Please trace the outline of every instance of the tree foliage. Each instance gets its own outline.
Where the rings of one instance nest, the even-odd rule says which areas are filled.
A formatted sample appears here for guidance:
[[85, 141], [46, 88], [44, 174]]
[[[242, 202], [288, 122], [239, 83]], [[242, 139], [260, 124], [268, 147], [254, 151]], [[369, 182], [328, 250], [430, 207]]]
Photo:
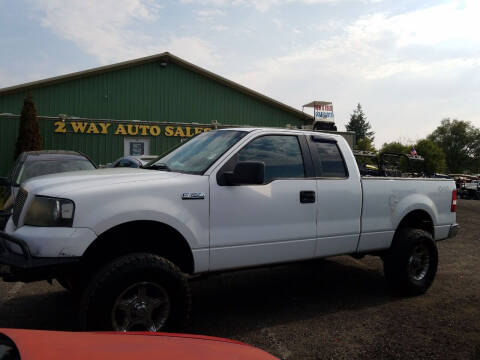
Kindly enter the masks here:
[[361, 139], [356, 142], [355, 149], [360, 150], [367, 151], [376, 152], [376, 149], [373, 143], [373, 141], [367, 138], [362, 138], [364, 139]]
[[[351, 131], [355, 132], [356, 136], [356, 141], [359, 146], [369, 147], [367, 146], [369, 145], [373, 147], [374, 133], [371, 129], [370, 123], [366, 120], [367, 118], [359, 102], [350, 117], [350, 121], [345, 125], [347, 131]], [[368, 139], [367, 143], [364, 139]], [[356, 149], [359, 149], [358, 145]]]
[[477, 133], [475, 142], [472, 144], [473, 150], [473, 158], [469, 167], [472, 173], [479, 174], [480, 174], [480, 129], [477, 129]]
[[445, 154], [446, 165], [450, 173], [461, 173], [474, 167], [479, 160], [478, 156], [480, 144], [479, 135], [480, 137], [480, 130], [476, 128], [469, 122], [455, 119], [453, 120], [447, 118], [441, 121], [441, 124], [426, 138], [439, 146]]
[[[414, 171], [425, 171], [428, 173], [465, 173], [480, 174], [480, 130], [474, 126], [469, 122], [455, 119], [444, 119], [436, 129], [425, 139], [419, 140], [414, 146], [418, 155], [420, 155], [425, 159], [423, 165], [411, 160], [411, 163]], [[412, 146], [396, 142], [384, 143], [379, 152], [410, 153]]]
[[410, 167], [409, 167], [406, 159], [400, 160], [402, 170], [406, 171], [410, 170], [416, 172], [425, 172], [428, 174], [441, 173], [446, 171], [445, 155], [441, 147], [436, 144], [432, 141], [427, 139], [423, 139], [418, 141], [415, 145], [407, 145], [397, 141], [396, 142], [384, 143], [379, 153], [394, 153], [409, 154], [413, 146], [414, 147], [418, 155], [422, 156], [425, 160], [422, 162], [410, 160]]
[[35, 106], [31, 95], [28, 95], [24, 100], [20, 118], [19, 131], [16, 143], [14, 159], [16, 159], [23, 151], [32, 151], [41, 150], [42, 146], [42, 142], [40, 132]]
[[[395, 153], [406, 154], [410, 152], [411, 147], [403, 144], [397, 141], [394, 142], [386, 143], [385, 142], [382, 146], [379, 152], [382, 153]], [[403, 172], [406, 172], [411, 170], [408, 163], [407, 159], [405, 157], [383, 156], [383, 161], [391, 164], [395, 164], [393, 167], [398, 169]], [[388, 167], [392, 165], [386, 166]]]
[[423, 139], [418, 141], [415, 147], [417, 154], [424, 158], [424, 167], [427, 174], [442, 173], [446, 171], [446, 167], [445, 154], [440, 146], [439, 146], [432, 141], [427, 139]]
[[380, 153], [390, 152], [391, 153], [400, 153], [405, 154], [410, 152], [411, 148], [407, 145], [405, 145], [397, 141], [393, 142], [387, 143], [384, 143], [380, 149]]

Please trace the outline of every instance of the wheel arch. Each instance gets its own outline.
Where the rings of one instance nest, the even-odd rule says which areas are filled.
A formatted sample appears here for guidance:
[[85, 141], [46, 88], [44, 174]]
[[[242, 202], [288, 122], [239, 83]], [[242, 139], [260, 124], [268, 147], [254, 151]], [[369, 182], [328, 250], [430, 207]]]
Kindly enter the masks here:
[[91, 268], [97, 268], [117, 257], [131, 253], [138, 252], [146, 252], [161, 256], [169, 260], [179, 267], [185, 273], [192, 274], [195, 268], [194, 259], [191, 247], [182, 233], [170, 225], [162, 222], [147, 220], [135, 220], [116, 225], [102, 232], [87, 248], [82, 257], [83, 264]]
[[407, 213], [398, 224], [395, 231], [394, 238], [398, 233], [401, 229], [409, 228], [413, 228], [420, 229], [426, 231], [432, 235], [432, 238], [435, 238], [434, 233], [434, 222], [432, 217], [426, 210], [422, 209], [416, 209]]

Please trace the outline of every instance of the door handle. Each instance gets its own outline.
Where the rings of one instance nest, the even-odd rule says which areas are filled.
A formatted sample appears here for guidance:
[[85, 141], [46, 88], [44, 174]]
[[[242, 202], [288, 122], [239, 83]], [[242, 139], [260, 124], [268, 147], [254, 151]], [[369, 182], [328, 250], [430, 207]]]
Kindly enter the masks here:
[[301, 191], [300, 194], [300, 203], [315, 203], [316, 199], [315, 191]]

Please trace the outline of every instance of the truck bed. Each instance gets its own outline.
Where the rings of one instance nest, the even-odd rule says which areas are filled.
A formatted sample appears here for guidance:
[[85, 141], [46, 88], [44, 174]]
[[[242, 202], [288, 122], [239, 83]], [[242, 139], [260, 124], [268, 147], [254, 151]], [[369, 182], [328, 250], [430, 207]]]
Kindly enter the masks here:
[[450, 225], [454, 220], [454, 213], [450, 212], [452, 191], [455, 190], [455, 184], [451, 179], [437, 178], [376, 177], [362, 176], [361, 183], [363, 192], [361, 232], [358, 251], [363, 251], [389, 248], [396, 228], [405, 215], [414, 210], [427, 212], [434, 224], [434, 234], [436, 241], [447, 237]]

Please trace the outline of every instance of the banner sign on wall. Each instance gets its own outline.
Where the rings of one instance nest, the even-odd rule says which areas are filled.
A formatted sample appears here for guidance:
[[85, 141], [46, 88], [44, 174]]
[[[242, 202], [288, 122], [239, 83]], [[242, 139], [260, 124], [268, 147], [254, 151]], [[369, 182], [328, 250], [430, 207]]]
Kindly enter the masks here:
[[63, 122], [65, 121], [57, 121], [53, 124], [55, 125], [54, 133], [68, 133], [91, 134], [107, 134], [135, 136], [158, 136], [162, 134], [168, 137], [172, 136], [177, 137], [192, 137], [200, 133], [212, 130], [211, 128], [207, 127], [177, 126], [162, 126], [150, 124], [123, 124], [125, 123], [113, 124], [110, 122], [99, 122], [77, 121]]

